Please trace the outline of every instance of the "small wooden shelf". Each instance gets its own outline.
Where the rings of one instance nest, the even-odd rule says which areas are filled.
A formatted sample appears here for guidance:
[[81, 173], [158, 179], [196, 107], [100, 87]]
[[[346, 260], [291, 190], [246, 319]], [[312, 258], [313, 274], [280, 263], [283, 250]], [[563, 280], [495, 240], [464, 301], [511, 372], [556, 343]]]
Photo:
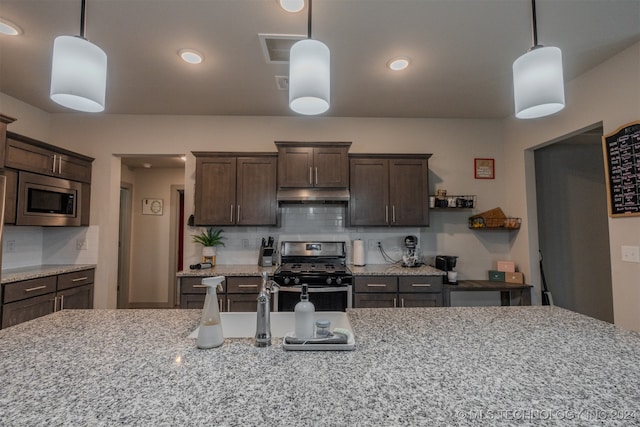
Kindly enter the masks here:
[[[435, 206], [430, 208], [431, 210], [438, 211], [459, 211], [472, 210], [476, 205], [476, 195], [450, 195], [452, 196], [447, 196], [443, 199], [439, 199], [435, 196], [429, 196], [431, 197], [435, 197]], [[446, 206], [441, 206], [442, 202], [446, 202]], [[449, 203], [454, 201], [454, 203]]]

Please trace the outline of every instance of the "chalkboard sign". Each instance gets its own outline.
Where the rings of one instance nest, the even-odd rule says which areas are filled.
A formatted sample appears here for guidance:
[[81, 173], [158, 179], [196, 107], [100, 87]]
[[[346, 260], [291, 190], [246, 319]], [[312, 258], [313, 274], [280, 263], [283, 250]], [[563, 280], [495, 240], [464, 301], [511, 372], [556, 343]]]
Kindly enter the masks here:
[[609, 215], [613, 217], [634, 216], [640, 215], [640, 121], [625, 124], [613, 133], [602, 136], [607, 186]]

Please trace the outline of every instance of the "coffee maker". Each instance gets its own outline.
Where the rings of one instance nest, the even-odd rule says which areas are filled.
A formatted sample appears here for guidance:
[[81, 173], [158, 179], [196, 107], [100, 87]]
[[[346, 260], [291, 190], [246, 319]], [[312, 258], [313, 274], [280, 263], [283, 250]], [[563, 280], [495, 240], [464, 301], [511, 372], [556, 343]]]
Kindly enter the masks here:
[[[440, 270], [446, 271], [447, 272], [455, 270], [456, 265], [458, 256], [438, 255], [435, 258], [435, 267]], [[448, 285], [449, 281], [447, 275], [444, 275], [444, 283]]]

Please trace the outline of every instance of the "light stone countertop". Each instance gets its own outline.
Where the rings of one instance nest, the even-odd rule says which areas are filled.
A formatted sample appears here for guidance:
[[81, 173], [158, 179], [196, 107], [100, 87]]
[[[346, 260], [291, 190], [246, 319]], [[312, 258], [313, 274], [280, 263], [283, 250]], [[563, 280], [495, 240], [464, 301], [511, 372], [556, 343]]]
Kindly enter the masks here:
[[200, 310], [66, 310], [0, 331], [0, 425], [183, 426], [223, 425], [228, 426], [463, 426], [470, 425], [533, 426], [600, 425], [627, 426], [640, 425], [640, 335], [564, 309], [538, 306], [534, 307], [474, 307], [390, 309], [355, 309], [347, 311], [357, 340], [354, 352], [286, 352], [275, 338], [272, 348], [255, 348], [250, 339], [227, 339], [220, 349], [198, 350], [193, 339], [185, 338], [198, 324]]
[[42, 265], [2, 270], [1, 275], [1, 283], [4, 284], [11, 283], [19, 281], [32, 279], [73, 272], [96, 268], [95, 264], [52, 264], [48, 265]]
[[[398, 264], [370, 264], [363, 267], [359, 267], [352, 265], [347, 265], [354, 275], [388, 275], [392, 276], [409, 275], [445, 275], [446, 273], [433, 267], [424, 265], [424, 266], [413, 268], [408, 268], [402, 267]], [[182, 270], [177, 273], [177, 277], [202, 276], [213, 276], [217, 275], [230, 276], [260, 276], [263, 271], [267, 271], [271, 276], [275, 271], [277, 267], [261, 267], [257, 265], [247, 264], [237, 265], [217, 265], [212, 269], [190, 270]]]

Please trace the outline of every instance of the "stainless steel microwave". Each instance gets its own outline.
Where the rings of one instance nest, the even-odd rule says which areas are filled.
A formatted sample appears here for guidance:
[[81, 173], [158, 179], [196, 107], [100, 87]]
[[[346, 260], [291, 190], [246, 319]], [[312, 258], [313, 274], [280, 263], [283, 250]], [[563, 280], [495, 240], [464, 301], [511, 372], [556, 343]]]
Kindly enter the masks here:
[[47, 226], [81, 226], [81, 200], [82, 194], [81, 183], [64, 179], [19, 171], [18, 176], [18, 196], [16, 225]]

